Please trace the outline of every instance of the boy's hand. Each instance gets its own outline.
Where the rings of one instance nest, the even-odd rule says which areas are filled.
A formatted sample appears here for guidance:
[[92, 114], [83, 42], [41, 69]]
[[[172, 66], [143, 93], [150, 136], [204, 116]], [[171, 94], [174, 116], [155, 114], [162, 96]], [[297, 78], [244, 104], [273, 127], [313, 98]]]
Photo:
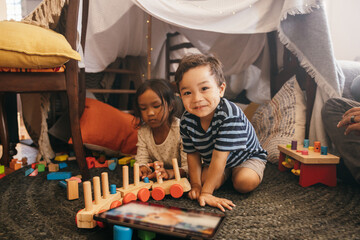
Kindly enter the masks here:
[[152, 171], [147, 167], [146, 166], [142, 166], [138, 169], [140, 170], [139, 173], [140, 176], [138, 176], [142, 179], [145, 179], [143, 178], [148, 177], [150, 180], [149, 173], [151, 176]]
[[207, 193], [201, 193], [198, 199], [200, 206], [204, 206], [207, 204], [210, 206], [219, 208], [221, 211], [225, 212], [225, 208], [229, 209], [227, 210], [232, 210], [232, 207], [235, 207], [235, 204], [230, 200], [224, 198], [220, 198], [216, 197], [211, 194]]
[[201, 191], [201, 186], [197, 184], [193, 184], [191, 185], [191, 189], [188, 194], [188, 195], [191, 200], [197, 200], [199, 198]]

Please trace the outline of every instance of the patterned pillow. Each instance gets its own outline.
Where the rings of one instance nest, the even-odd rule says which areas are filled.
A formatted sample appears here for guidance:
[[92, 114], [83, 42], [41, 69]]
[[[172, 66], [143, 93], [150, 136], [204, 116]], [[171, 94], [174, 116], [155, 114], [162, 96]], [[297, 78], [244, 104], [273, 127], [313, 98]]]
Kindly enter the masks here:
[[251, 121], [254, 127], [260, 142], [263, 148], [268, 151], [268, 161], [272, 163], [278, 163], [279, 151], [276, 147], [280, 144], [289, 144], [292, 140], [296, 140], [299, 142], [303, 142], [305, 134], [306, 110], [305, 100], [302, 91], [297, 82], [295, 76], [285, 83], [278, 93], [274, 96], [272, 100], [259, 106], [254, 114]]

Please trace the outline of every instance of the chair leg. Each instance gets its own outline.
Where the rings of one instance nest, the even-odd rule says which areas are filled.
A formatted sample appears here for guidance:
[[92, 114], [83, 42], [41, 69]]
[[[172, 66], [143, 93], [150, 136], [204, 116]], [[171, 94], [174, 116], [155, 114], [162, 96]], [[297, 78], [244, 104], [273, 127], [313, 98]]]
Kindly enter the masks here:
[[5, 104], [5, 95], [4, 93], [0, 93], [0, 137], [1, 143], [3, 147], [2, 152], [3, 152], [1, 160], [1, 164], [6, 166], [7, 167], [9, 166], [10, 158], [9, 139], [7, 121], [6, 117]]
[[68, 89], [69, 112], [70, 122], [72, 137], [73, 145], [78, 165], [79, 166], [83, 181], [88, 180], [91, 178], [89, 169], [88, 169], [85, 158], [85, 153], [84, 151], [82, 139], [80, 127], [79, 112], [79, 102], [78, 95], [74, 92], [73, 92]]

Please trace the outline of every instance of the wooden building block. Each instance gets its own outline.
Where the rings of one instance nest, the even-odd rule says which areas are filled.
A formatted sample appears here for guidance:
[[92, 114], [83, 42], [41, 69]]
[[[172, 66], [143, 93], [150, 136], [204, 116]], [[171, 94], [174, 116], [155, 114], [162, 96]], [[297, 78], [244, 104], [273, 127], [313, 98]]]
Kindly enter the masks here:
[[79, 197], [79, 192], [78, 185], [79, 185], [77, 180], [69, 180], [65, 181], [67, 182], [67, 199], [70, 200], [78, 199]]
[[73, 175], [72, 174], [71, 172], [54, 172], [47, 174], [47, 180], [64, 180], [69, 178]]
[[62, 155], [59, 155], [55, 157], [55, 161], [67, 161], [67, 160], [69, 156], [66, 154]]
[[50, 172], [55, 172], [59, 171], [59, 164], [50, 163], [48, 166], [49, 173]]

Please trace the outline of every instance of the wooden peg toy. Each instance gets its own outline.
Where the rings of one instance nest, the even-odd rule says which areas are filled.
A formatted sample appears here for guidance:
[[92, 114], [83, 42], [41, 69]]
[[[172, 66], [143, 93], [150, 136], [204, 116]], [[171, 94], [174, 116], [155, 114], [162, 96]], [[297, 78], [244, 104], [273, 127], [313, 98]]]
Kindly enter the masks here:
[[175, 179], [168, 180], [155, 183], [152, 186], [152, 197], [156, 200], [162, 200], [165, 196], [166, 195], [171, 194], [172, 197], [177, 198], [181, 197], [185, 191], [186, 192], [187, 192], [191, 190], [191, 186], [187, 178], [180, 178], [180, 173], [177, 160], [175, 157], [174, 159], [172, 159], [174, 173], [175, 175]]

